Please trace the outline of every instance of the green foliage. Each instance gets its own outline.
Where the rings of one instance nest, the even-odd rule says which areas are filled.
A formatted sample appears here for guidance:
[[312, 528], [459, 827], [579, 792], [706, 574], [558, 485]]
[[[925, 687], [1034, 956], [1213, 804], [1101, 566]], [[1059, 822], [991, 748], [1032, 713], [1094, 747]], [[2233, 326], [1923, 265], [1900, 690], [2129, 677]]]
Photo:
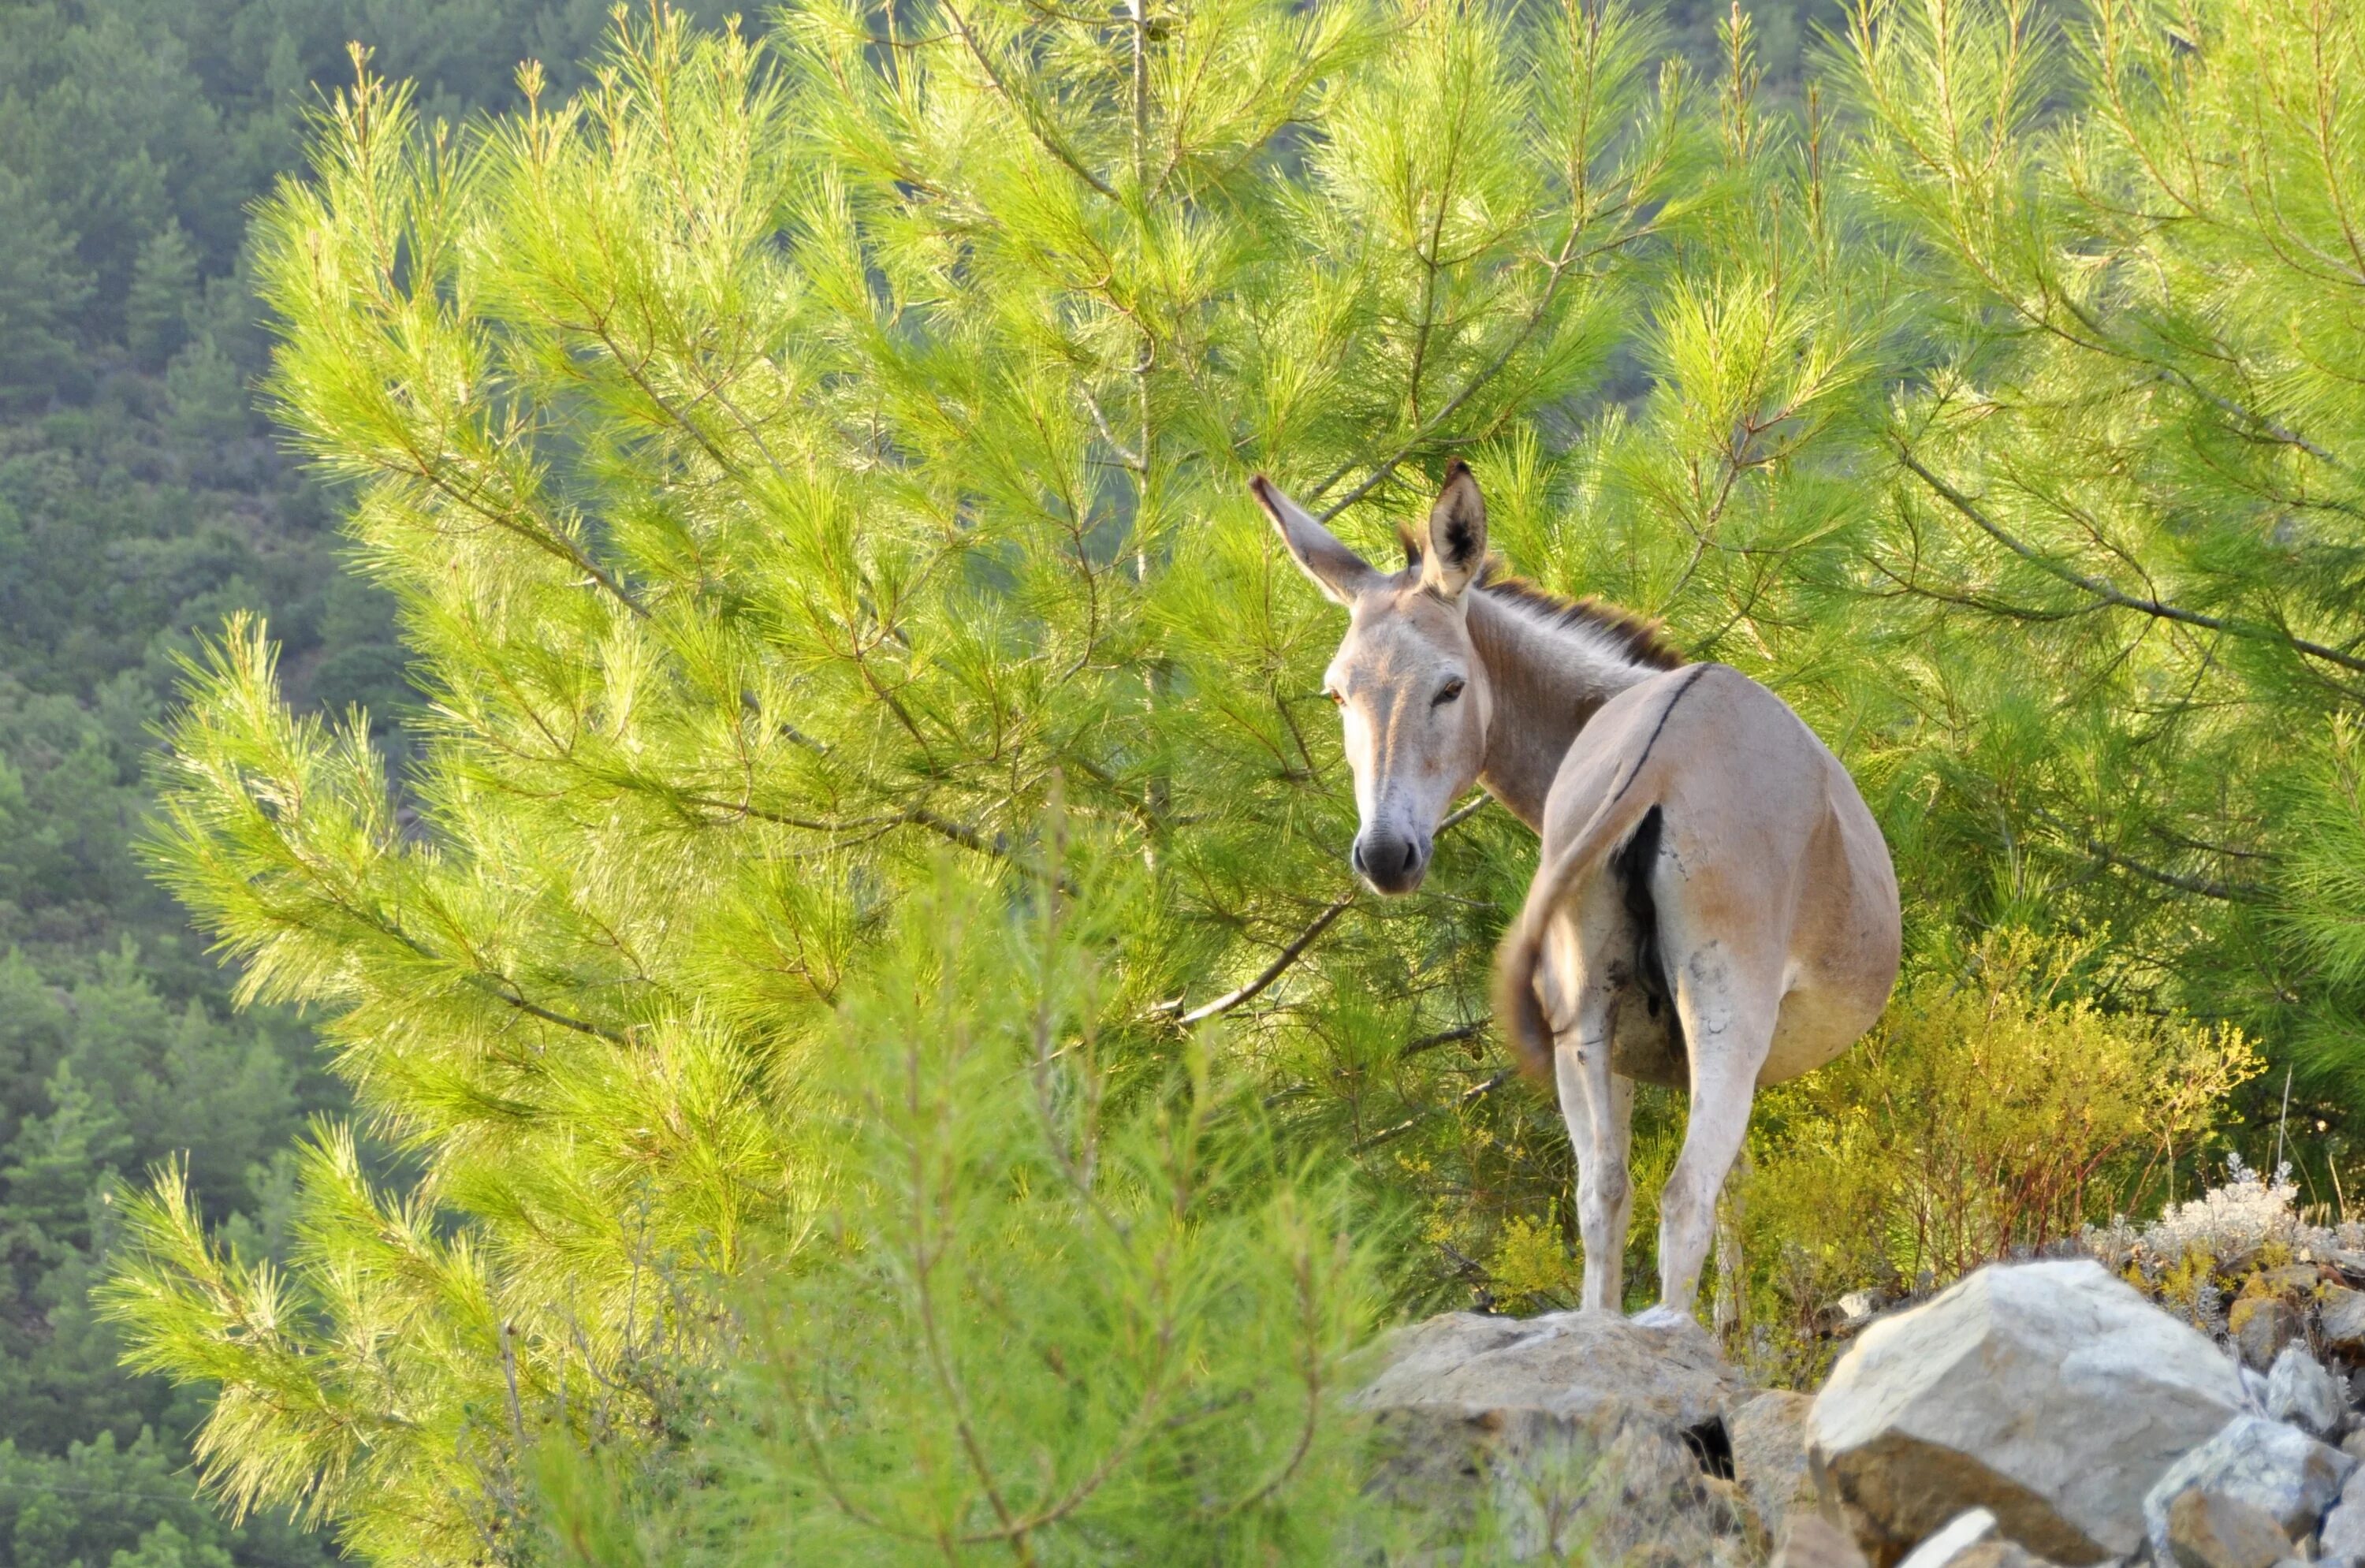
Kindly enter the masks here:
[[0, 373], [0, 408], [15, 408], [41, 401], [70, 379], [73, 372], [71, 323], [91, 288], [74, 258], [73, 242], [31, 183], [13, 171], [0, 167], [0, 329], [10, 347]]
[[[0, 1485], [0, 1562], [7, 1561], [18, 1504], [38, 1501], [39, 1550], [96, 1568], [118, 1551], [253, 1562], [317, 1560], [322, 1548], [259, 1519], [232, 1533], [196, 1513], [152, 1543], [118, 1532], [107, 1489], [46, 1468], [105, 1434], [128, 1444], [153, 1422], [153, 1492], [186, 1495], [185, 1436], [206, 1400], [121, 1372], [118, 1342], [84, 1299], [113, 1237], [102, 1198], [174, 1150], [186, 1150], [207, 1220], [263, 1255], [277, 1245], [297, 1112], [342, 1106], [345, 1092], [309, 1058], [308, 1034], [275, 1016], [224, 1026], [227, 988], [169, 898], [141, 876], [129, 850], [149, 806], [140, 778], [174, 677], [173, 654], [232, 610], [269, 608], [287, 646], [299, 701], [364, 700], [390, 714], [408, 698], [387, 598], [338, 577], [325, 498], [282, 464], [247, 406], [264, 345], [241, 260], [247, 202], [295, 159], [313, 82], [349, 78], [348, 39], [375, 40], [398, 69], [426, 72], [448, 113], [511, 95], [510, 64], [542, 47], [570, 67], [605, 25], [604, 5], [63, 0], [0, 6], [0, 951], [6, 964], [0, 1193], [11, 1293], [0, 1306], [0, 1435], [15, 1435], [28, 1467]], [[86, 1023], [84, 1012], [140, 985], [151, 1002]]]
[[144, 244], [134, 265], [126, 304], [126, 342], [135, 361], [142, 370], [160, 370], [171, 360], [186, 337], [188, 317], [198, 303], [198, 270], [196, 254], [177, 221], [170, 221]]
[[[2293, 753], [2358, 700], [2359, 465], [2358, 324], [2341, 305], [2357, 238], [2341, 215], [2365, 169], [2355, 89], [2365, 77], [2365, 25], [2351, 8], [2241, 0], [2183, 7], [2102, 0], [2065, 35], [2039, 14], [2010, 6], [1877, 7], [1854, 29], [1845, 78], [1866, 122], [1858, 162], [1889, 230], [1912, 256], [1922, 374], [1900, 392], [1883, 434], [1898, 460], [1877, 566], [1886, 581], [1930, 604], [1914, 684], [1925, 712], [1953, 714], [1967, 743], [1953, 784], [2012, 830], [2012, 906], [2113, 932], [2123, 949], [2155, 956], [2157, 996], [2205, 1015], [2237, 1017], [2292, 1045], [2327, 1088], [2355, 1071], [2361, 1038], [2336, 1022], [2356, 1007], [2349, 986], [2303, 946], [2279, 940], [2275, 905], [2307, 897], [2276, 858], [2304, 837], [2304, 791], [2288, 787]], [[2099, 866], [2129, 886], [2101, 903], [2087, 885]], [[2012, 663], [1990, 652], [2009, 633]], [[1944, 849], [1967, 872], [1980, 860]]]
[[[889, 955], [846, 1009], [815, 1105], [843, 1151], [832, 1195], [813, 1216], [813, 1251], [753, 1300], [741, 1378], [713, 1447], [692, 1457], [734, 1477], [727, 1492], [692, 1494], [671, 1533], [731, 1543], [717, 1555], [737, 1561], [1333, 1562], [1358, 1478], [1342, 1359], [1367, 1334], [1372, 1283], [1336, 1179], [1292, 1178], [1244, 1083], [1220, 1084], [1208, 1052], [1186, 1041], [1162, 1072], [1134, 1058], [1112, 988], [1091, 958], [1135, 908], [1121, 863], [1111, 876], [1055, 864], [1032, 891], [1036, 908], [1005, 914], [952, 881], [914, 898]], [[1087, 885], [1071, 898], [1058, 890], [1072, 872]]]

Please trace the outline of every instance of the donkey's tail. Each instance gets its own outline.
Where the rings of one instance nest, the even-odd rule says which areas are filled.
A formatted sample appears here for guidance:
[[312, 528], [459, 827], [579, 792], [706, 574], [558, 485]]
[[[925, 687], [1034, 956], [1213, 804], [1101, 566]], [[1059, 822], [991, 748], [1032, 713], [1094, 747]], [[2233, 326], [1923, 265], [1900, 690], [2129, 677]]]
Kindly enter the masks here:
[[1568, 892], [1596, 873], [1658, 803], [1658, 791], [1638, 778], [1630, 778], [1626, 789], [1598, 810], [1555, 862], [1539, 871], [1521, 913], [1497, 950], [1494, 1012], [1519, 1066], [1530, 1075], [1543, 1076], [1552, 1063], [1552, 1034], [1536, 983], [1544, 943], [1553, 914]]

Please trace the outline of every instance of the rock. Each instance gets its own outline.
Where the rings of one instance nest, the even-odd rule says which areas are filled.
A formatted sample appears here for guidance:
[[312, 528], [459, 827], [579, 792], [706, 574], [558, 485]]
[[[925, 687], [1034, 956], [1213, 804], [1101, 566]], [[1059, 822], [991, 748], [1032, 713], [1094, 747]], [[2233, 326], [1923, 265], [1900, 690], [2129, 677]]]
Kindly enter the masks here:
[[1967, 1511], [1908, 1555], [1898, 1568], [2055, 1568], [2053, 1565], [1998, 1534], [1998, 1523], [1992, 1512], [1983, 1508]]
[[2346, 1403], [2338, 1381], [2298, 1343], [2285, 1345], [2271, 1364], [2264, 1403], [2268, 1417], [2292, 1424], [2320, 1439], [2335, 1435], [2346, 1414]]
[[1871, 1325], [1835, 1368], [1810, 1411], [1810, 1447], [1836, 1501], [1862, 1510], [1876, 1557], [1900, 1553], [1972, 1506], [1992, 1510], [2003, 1538], [2059, 1563], [2088, 1564], [2133, 1552], [2145, 1538], [2144, 1495], [2178, 1456], [2204, 1441], [2245, 1406], [2236, 1369], [2202, 1333], [2146, 1303], [2138, 1293], [2091, 1259], [1986, 1267], [1930, 1302]]
[[2323, 1287], [2317, 1308], [2318, 1329], [2325, 1347], [2332, 1350], [2354, 1353], [2365, 1350], [2365, 1292], [2328, 1283]]
[[1784, 1522], [1780, 1541], [1768, 1568], [1869, 1568], [1866, 1558], [1847, 1532], [1810, 1509], [1794, 1511]]
[[1997, 1516], [1986, 1508], [1973, 1508], [1963, 1513], [1909, 1553], [1898, 1568], [1956, 1568], [1965, 1555], [1976, 1548], [1999, 1538]]
[[1376, 1412], [1403, 1407], [1452, 1408], [1467, 1413], [1534, 1408], [1558, 1416], [1577, 1416], [1608, 1405], [1639, 1408], [1685, 1428], [1720, 1418], [1748, 1397], [1748, 1383], [1723, 1358], [1709, 1335], [1690, 1318], [1648, 1327], [1611, 1314], [1570, 1311], [1525, 1319], [1465, 1313], [1443, 1314], [1402, 1331], [1388, 1348], [1387, 1365], [1356, 1400], [1362, 1407]]
[[[2171, 1556], [2171, 1510], [2186, 1494], [2202, 1494], [2243, 1504], [2268, 1518], [2285, 1539], [2278, 1556], [2292, 1555], [2289, 1545], [2312, 1534], [2359, 1462], [2290, 1426], [2244, 1414], [2178, 1462], [2162, 1475], [2144, 1499], [2144, 1517], [2157, 1562], [2183, 1561]], [[2265, 1568], [2276, 1559], [2270, 1557], [2256, 1566]]]
[[1354, 1401], [1373, 1418], [1375, 1467], [1369, 1489], [1414, 1534], [1443, 1542], [1466, 1540], [1484, 1522], [1503, 1556], [1515, 1560], [1586, 1547], [1604, 1561], [1682, 1568], [1754, 1561], [1750, 1524], [1739, 1490], [1704, 1472], [1703, 1462], [1729, 1453], [1724, 1418], [1750, 1392], [1703, 1329], [1687, 1317], [1647, 1326], [1609, 1315], [1566, 1312], [1527, 1320], [1450, 1313], [1404, 1330], [1388, 1348], [1385, 1367]]
[[1727, 1421], [1735, 1479], [1754, 1516], [1770, 1539], [1793, 1507], [1812, 1501], [1813, 1492], [1808, 1462], [1806, 1423], [1813, 1401], [1810, 1395], [1785, 1391], [1765, 1391], [1740, 1404]]
[[2320, 1279], [2320, 1271], [2314, 1265], [2306, 1263], [2293, 1263], [2262, 1271], [2259, 1277], [2267, 1289], [2287, 1296], [2305, 1297], [2314, 1294]]
[[2320, 1532], [2323, 1555], [2329, 1557], [2344, 1555], [2365, 1557], [2365, 1466], [2350, 1473], [2337, 1501], [2323, 1520]]
[[2343, 1439], [2340, 1447], [2343, 1452], [2355, 1459], [2365, 1461], [2365, 1428], [2360, 1428]]
[[2270, 1366], [2283, 1345], [2299, 1337], [2303, 1324], [2297, 1310], [2278, 1297], [2263, 1295], [2238, 1297], [2229, 1311], [2228, 1327], [2243, 1362], [2263, 1371]]
[[2258, 1506], [2221, 1493], [2190, 1490], [2176, 1495], [2166, 1515], [2167, 1560], [2178, 1568], [2270, 1568], [2293, 1554], [2293, 1544], [2273, 1518]]

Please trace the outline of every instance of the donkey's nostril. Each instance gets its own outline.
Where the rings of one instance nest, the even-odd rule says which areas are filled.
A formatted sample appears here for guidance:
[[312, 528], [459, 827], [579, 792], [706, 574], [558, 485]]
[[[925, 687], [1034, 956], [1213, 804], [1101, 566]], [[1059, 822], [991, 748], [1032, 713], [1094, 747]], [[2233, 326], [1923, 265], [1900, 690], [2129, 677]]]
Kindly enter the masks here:
[[1422, 858], [1420, 847], [1417, 843], [1407, 840], [1402, 846], [1401, 875], [1407, 878], [1419, 869]]

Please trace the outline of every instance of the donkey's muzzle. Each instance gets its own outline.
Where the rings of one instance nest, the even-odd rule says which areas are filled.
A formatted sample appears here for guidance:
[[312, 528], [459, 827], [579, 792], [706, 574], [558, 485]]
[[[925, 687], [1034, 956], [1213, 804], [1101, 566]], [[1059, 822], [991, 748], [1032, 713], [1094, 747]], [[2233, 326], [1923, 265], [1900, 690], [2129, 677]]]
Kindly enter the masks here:
[[1410, 892], [1419, 885], [1430, 857], [1431, 846], [1429, 841], [1413, 839], [1385, 831], [1369, 830], [1357, 836], [1351, 853], [1352, 867], [1376, 890], [1384, 894], [1397, 895]]

